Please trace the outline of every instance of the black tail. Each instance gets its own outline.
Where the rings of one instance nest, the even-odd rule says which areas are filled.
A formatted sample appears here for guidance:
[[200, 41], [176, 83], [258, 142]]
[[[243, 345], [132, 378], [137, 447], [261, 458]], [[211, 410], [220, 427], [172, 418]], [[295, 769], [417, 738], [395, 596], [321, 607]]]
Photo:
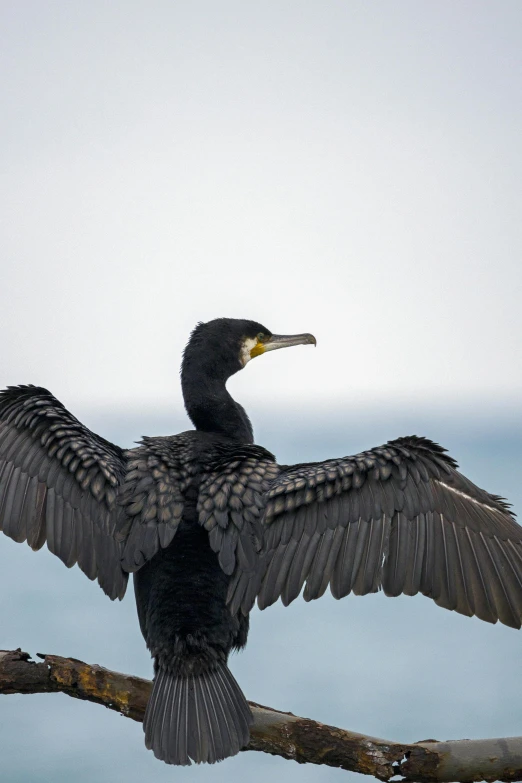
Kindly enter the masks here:
[[169, 764], [190, 765], [192, 760], [197, 763], [214, 763], [236, 754], [249, 742], [249, 726], [252, 722], [252, 714], [244, 696], [226, 664], [220, 663], [214, 670], [198, 675], [183, 675], [171, 674], [160, 667], [157, 672], [151, 695], [146, 710], [143, 724], [146, 748], [153, 750], [155, 756]]

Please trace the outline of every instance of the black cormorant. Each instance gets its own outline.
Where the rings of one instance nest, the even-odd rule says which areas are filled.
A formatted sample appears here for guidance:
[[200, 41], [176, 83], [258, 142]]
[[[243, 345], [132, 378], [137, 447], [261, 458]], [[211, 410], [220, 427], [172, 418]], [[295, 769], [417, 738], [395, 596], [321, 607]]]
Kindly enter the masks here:
[[251, 713], [243, 694], [227, 666], [228, 652], [246, 645], [249, 613], [256, 599], [261, 609], [280, 599], [286, 606], [304, 590], [305, 601], [320, 597], [329, 585], [334, 598], [383, 590], [388, 596], [422, 593], [448, 609], [520, 629], [522, 618], [522, 531], [502, 499], [480, 489], [459, 473], [455, 461], [438, 445], [420, 436], [403, 437], [355, 456], [281, 467], [267, 450], [253, 444], [253, 431], [246, 412], [226, 391], [226, 381], [252, 358], [273, 349], [315, 342], [313, 335], [277, 336], [260, 324], [249, 320], [219, 319], [196, 326], [184, 353], [181, 376], [185, 407], [196, 429], [175, 436], [143, 438], [139, 446], [126, 452], [88, 430], [45, 389], [32, 386], [10, 387], [0, 394], [0, 525], [8, 536], [37, 550], [44, 544], [69, 567], [75, 563], [113, 599], [124, 597], [129, 573], [133, 573], [140, 627], [154, 660], [155, 680], [144, 721], [146, 746], [167, 763], [215, 762], [237, 753], [248, 742]]

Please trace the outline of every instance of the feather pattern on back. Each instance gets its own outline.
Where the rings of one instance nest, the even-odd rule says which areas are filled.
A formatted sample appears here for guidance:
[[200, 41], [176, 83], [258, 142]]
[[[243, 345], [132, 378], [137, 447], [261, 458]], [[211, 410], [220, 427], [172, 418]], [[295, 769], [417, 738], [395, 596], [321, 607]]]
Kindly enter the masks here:
[[259, 552], [262, 546], [263, 532], [261, 521], [266, 500], [265, 496], [273, 480], [280, 471], [272, 454], [259, 446], [230, 444], [219, 447], [202, 480], [199, 491], [197, 508], [199, 521], [209, 533], [210, 545], [217, 554], [222, 569], [228, 576], [237, 573], [254, 574], [258, 568]]
[[124, 512], [117, 526], [117, 538], [125, 542], [122, 560], [123, 569], [134, 573], [157, 552], [170, 544], [183, 517], [185, 496], [192, 483], [197, 482], [200, 469], [198, 465], [195, 433], [189, 432], [169, 437], [143, 437], [140, 447], [126, 452], [128, 468], [118, 501]]

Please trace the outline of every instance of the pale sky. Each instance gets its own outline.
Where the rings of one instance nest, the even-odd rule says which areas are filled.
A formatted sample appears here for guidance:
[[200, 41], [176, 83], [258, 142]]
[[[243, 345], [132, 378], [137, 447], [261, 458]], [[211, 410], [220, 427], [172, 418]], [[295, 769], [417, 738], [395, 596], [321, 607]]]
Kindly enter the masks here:
[[[278, 333], [313, 332], [319, 344], [261, 356], [231, 380], [230, 388], [251, 414], [259, 441], [288, 463], [347, 454], [414, 431], [444, 443], [472, 481], [510, 499], [521, 514], [522, 394], [522, 3], [518, 0], [189, 0], [0, 0], [0, 307], [2, 331], [0, 385], [30, 383], [46, 386], [94, 430], [125, 447], [142, 434], [164, 434], [186, 428], [177, 376], [181, 352], [195, 323], [220, 316], [253, 318]], [[404, 741], [521, 734], [520, 633], [443, 611], [426, 598], [388, 600], [380, 595], [253, 611], [249, 647], [231, 666], [249, 698], [350, 729]], [[95, 706], [47, 694], [39, 697], [7, 696], [0, 701], [2, 773], [10, 783], [195, 783], [284, 780], [288, 783], [341, 783], [354, 777], [326, 767], [306, 767], [251, 752], [216, 767], [173, 771], [144, 750], [141, 726]], [[56, 558], [0, 537], [1, 646], [67, 655], [151, 677], [151, 661], [139, 632], [131, 589], [123, 604], [112, 603], [75, 568], [68, 572]]]
[[178, 375], [180, 353], [195, 322], [221, 316], [254, 318], [278, 333], [312, 331], [318, 338], [318, 350], [300, 349], [254, 363], [235, 384], [248, 399], [276, 394], [294, 400], [428, 399], [438, 404], [453, 400], [517, 400], [522, 390], [522, 283], [522, 7], [518, 0], [356, 1], [180, 2], [3, 0], [1, 27], [2, 285], [0, 295], [4, 341], [0, 384], [28, 382], [47, 386], [68, 404], [180, 405]]

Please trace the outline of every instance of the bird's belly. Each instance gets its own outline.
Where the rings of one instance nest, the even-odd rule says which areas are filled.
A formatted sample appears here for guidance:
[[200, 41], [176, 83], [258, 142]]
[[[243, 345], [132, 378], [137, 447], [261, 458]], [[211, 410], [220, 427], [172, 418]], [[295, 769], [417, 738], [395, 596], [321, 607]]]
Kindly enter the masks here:
[[136, 600], [142, 633], [153, 656], [167, 668], [197, 673], [199, 669], [209, 667], [214, 659], [226, 660], [231, 648], [243, 646], [246, 641], [247, 618], [232, 616], [226, 604], [226, 595], [230, 578], [221, 570], [215, 553], [211, 550], [206, 530], [193, 521], [183, 520], [169, 548], [161, 551], [134, 575]]

